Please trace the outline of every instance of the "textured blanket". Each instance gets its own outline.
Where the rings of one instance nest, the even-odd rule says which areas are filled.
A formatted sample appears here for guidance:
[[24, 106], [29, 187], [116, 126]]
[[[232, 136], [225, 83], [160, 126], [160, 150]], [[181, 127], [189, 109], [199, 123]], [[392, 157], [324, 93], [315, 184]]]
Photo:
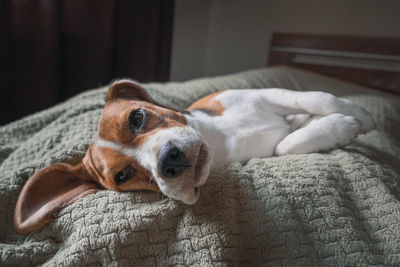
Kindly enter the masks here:
[[104, 106], [106, 87], [88, 91], [54, 107], [0, 128], [0, 265], [33, 265], [60, 266], [103, 265], [127, 266], [138, 265], [216, 265], [331, 266], [400, 265], [400, 123], [399, 107], [394, 104], [398, 99], [374, 95], [372, 90], [306, 72], [285, 68], [274, 68], [249, 71], [227, 76], [195, 80], [182, 83], [148, 84], [143, 85], [156, 101], [182, 109], [200, 97], [215, 91], [230, 88], [248, 88], [279, 87], [297, 90], [323, 90], [343, 95], [365, 107], [377, 121], [378, 129], [358, 138], [355, 143], [330, 152], [268, 158], [255, 158], [244, 164], [234, 163], [212, 174], [202, 190], [199, 202], [191, 206], [164, 197], [160, 194], [143, 192], [121, 193], [102, 191], [85, 197], [57, 213], [51, 223], [26, 237], [16, 234], [12, 225], [13, 212], [18, 194], [29, 177], [43, 167], [56, 162], [76, 162], [83, 157], [97, 130], [97, 123]]

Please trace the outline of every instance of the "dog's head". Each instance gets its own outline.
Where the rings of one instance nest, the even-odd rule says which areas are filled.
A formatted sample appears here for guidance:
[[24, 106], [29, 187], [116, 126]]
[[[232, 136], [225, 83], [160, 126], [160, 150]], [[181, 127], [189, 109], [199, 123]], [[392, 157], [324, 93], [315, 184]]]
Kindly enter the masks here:
[[14, 216], [14, 226], [18, 233], [25, 234], [40, 228], [50, 220], [53, 213], [70, 204], [79, 198], [102, 189], [108, 189], [116, 191], [130, 191], [147, 190], [159, 192], [188, 204], [194, 204], [198, 199], [200, 191], [198, 187], [204, 184], [208, 176], [211, 163], [207, 146], [197, 131], [189, 125], [187, 120], [183, 113], [177, 110], [155, 103], [140, 85], [128, 80], [121, 80], [111, 85], [106, 98], [106, 105], [99, 122], [98, 131], [95, 142], [91, 144], [85, 156], [81, 162], [74, 166], [62, 163], [54, 164], [38, 172], [27, 181], [18, 199]]

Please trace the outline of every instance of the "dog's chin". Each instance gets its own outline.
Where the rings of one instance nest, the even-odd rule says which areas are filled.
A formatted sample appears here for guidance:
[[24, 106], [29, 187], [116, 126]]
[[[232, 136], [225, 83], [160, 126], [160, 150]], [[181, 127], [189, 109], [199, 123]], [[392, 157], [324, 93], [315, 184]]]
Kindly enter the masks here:
[[192, 182], [187, 191], [182, 192], [184, 196], [179, 199], [187, 205], [192, 205], [196, 203], [200, 196], [200, 186], [204, 185], [206, 182], [210, 171], [211, 161], [209, 154], [208, 146], [204, 143], [200, 145], [197, 154], [196, 152], [197, 156], [193, 163], [194, 169], [191, 170], [192, 175], [190, 175]]

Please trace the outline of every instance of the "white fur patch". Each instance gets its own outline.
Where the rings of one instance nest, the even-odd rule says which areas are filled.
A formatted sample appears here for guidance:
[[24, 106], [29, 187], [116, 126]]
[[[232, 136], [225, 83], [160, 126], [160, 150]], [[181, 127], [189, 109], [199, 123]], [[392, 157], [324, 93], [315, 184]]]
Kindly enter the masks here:
[[110, 141], [105, 140], [99, 137], [98, 137], [95, 143], [96, 146], [108, 148], [115, 150], [123, 154], [128, 156], [132, 156], [134, 153], [135, 149], [131, 148], [127, 146], [116, 142]]

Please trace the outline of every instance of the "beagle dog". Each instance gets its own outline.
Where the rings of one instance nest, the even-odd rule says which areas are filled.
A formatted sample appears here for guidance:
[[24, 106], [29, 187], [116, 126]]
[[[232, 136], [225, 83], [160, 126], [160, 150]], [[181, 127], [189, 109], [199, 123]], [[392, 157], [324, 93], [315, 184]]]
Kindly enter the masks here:
[[[110, 86], [106, 99], [106, 104], [98, 125], [97, 135], [81, 162], [74, 166], [62, 163], [57, 163], [40, 170], [29, 179], [21, 191], [16, 206], [14, 217], [14, 227], [19, 234], [27, 234], [40, 228], [52, 219], [52, 214], [78, 199], [102, 189], [108, 189], [116, 191], [127, 191], [148, 190], [162, 193], [167, 196], [190, 205], [196, 203], [200, 194], [200, 187], [206, 182], [211, 170], [236, 161], [245, 162], [254, 157], [270, 157], [274, 155], [300, 154], [327, 150], [347, 145], [360, 134], [366, 133], [375, 128], [375, 123], [366, 110], [350, 101], [322, 92], [299, 92], [282, 89], [227, 90], [214, 93], [203, 98], [192, 104], [188, 109], [181, 111], [156, 103], [138, 83], [128, 80], [119, 80]], [[322, 116], [304, 127], [299, 128], [308, 118], [311, 113]]]

